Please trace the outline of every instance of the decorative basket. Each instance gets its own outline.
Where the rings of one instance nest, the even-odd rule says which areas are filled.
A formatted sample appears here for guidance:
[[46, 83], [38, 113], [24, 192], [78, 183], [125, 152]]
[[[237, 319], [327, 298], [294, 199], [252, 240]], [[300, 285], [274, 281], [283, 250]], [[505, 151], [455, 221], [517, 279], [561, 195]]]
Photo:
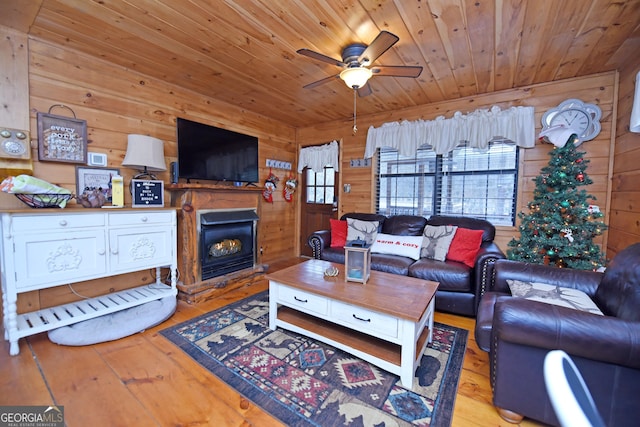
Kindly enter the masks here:
[[30, 207], [33, 208], [60, 208], [60, 204], [73, 198], [73, 194], [59, 194], [51, 193], [39, 194], [35, 194], [15, 193], [14, 195], [20, 200]]

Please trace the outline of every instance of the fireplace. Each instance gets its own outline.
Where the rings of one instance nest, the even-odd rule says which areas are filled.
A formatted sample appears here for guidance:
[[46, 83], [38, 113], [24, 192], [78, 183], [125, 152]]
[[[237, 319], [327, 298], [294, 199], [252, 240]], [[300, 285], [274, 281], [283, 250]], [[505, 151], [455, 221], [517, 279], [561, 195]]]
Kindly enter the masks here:
[[202, 211], [199, 215], [199, 228], [201, 275], [201, 281], [248, 268], [254, 267], [256, 258], [255, 249], [255, 238], [256, 222], [259, 218], [254, 210], [225, 210], [223, 211]]

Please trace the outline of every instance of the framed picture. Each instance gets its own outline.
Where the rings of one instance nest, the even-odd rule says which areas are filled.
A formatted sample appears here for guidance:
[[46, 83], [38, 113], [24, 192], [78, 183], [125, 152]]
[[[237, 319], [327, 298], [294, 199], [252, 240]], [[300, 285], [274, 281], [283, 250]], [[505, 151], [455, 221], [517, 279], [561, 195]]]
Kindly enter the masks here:
[[87, 125], [85, 120], [60, 116], [39, 112], [37, 113], [38, 131], [38, 155], [40, 161], [50, 161], [87, 164]]
[[77, 195], [81, 195], [85, 190], [101, 189], [108, 202], [112, 202], [111, 181], [112, 176], [119, 175], [119, 168], [98, 168], [78, 166], [76, 168], [76, 187]]
[[164, 182], [161, 180], [149, 180], [131, 179], [132, 193], [132, 207], [160, 207], [164, 206]]

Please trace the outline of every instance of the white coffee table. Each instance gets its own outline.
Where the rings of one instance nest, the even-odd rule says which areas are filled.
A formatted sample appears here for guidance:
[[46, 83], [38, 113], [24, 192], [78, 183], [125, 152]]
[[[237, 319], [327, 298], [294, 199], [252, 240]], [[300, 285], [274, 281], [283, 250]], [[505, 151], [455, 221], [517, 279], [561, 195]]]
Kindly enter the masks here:
[[[383, 369], [400, 376], [402, 385], [411, 389], [416, 369], [426, 346], [432, 339], [435, 293], [439, 283], [371, 270], [371, 276], [366, 284], [345, 281], [344, 266], [319, 260], [310, 260], [267, 275], [269, 282], [270, 312], [269, 326], [273, 331], [278, 327], [308, 336], [348, 352]], [[336, 277], [324, 277], [324, 271], [331, 266], [338, 268], [341, 273]]]

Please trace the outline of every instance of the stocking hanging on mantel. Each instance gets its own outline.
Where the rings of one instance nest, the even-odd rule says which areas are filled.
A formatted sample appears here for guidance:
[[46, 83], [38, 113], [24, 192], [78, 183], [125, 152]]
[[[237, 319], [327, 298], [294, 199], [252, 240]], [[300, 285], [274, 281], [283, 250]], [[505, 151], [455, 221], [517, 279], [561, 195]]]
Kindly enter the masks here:
[[277, 185], [279, 181], [279, 178], [273, 174], [272, 170], [270, 169], [269, 175], [265, 181], [263, 193], [263, 197], [268, 203], [273, 203], [273, 193], [276, 189]]
[[283, 196], [286, 202], [292, 202], [293, 198], [293, 195], [296, 189], [297, 185], [297, 179], [295, 179], [291, 174], [287, 180], [286, 179], [285, 185], [283, 189]]
[[536, 145], [534, 107], [512, 107], [504, 110], [494, 105], [491, 109], [479, 109], [465, 115], [458, 111], [450, 118], [438, 117], [434, 120], [422, 120], [385, 123], [379, 128], [370, 127], [368, 131], [364, 158], [373, 158], [377, 148], [386, 147], [396, 149], [400, 154], [409, 156], [414, 155], [420, 146], [431, 146], [436, 153], [442, 155], [454, 150], [461, 142], [467, 141], [469, 147], [485, 149], [490, 141], [499, 138], [511, 140], [521, 147], [530, 149]]

